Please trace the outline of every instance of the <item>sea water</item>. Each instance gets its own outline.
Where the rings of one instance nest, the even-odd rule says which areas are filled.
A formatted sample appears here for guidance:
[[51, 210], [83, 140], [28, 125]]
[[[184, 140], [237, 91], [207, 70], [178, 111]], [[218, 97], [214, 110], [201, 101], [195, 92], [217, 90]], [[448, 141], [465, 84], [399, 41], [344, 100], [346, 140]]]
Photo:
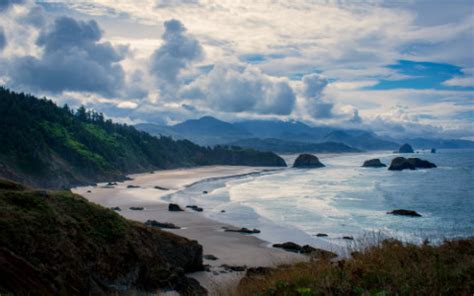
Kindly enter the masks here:
[[[374, 236], [392, 237], [406, 241], [418, 243], [423, 240], [438, 241], [449, 238], [474, 236], [474, 150], [440, 150], [435, 154], [424, 151], [414, 154], [402, 155], [406, 157], [418, 157], [435, 163], [439, 168], [414, 170], [390, 171], [386, 168], [366, 168], [360, 167], [365, 160], [377, 158], [388, 165], [393, 158], [400, 156], [391, 152], [384, 152], [332, 155], [317, 155], [327, 167], [318, 169], [296, 169], [291, 167], [296, 155], [283, 156], [290, 167], [282, 170], [255, 175], [221, 179], [199, 182], [166, 198], [181, 204], [195, 204], [204, 208], [203, 214], [213, 219], [240, 227], [257, 228], [262, 231], [257, 236], [271, 243], [290, 241], [327, 247], [348, 244], [343, 236], [351, 236], [355, 238]], [[406, 209], [418, 211], [423, 217], [416, 218], [412, 217], [388, 215], [387, 212], [395, 209]], [[319, 233], [326, 233], [328, 237], [315, 237]]]

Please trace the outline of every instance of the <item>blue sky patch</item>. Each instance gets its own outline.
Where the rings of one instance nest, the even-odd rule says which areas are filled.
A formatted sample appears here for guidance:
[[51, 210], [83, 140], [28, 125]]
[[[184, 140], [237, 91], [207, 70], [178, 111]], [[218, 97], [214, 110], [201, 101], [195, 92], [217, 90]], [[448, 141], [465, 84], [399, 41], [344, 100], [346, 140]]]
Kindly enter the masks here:
[[409, 78], [398, 80], [379, 80], [379, 83], [373, 86], [365, 88], [366, 89], [374, 90], [405, 89], [428, 89], [451, 90], [474, 90], [474, 87], [465, 87], [444, 85], [443, 82], [458, 76], [462, 77], [464, 74], [460, 67], [450, 64], [427, 62], [420, 62], [405, 60], [401, 60], [396, 64], [388, 65], [387, 68], [394, 70], [403, 75], [410, 76]]

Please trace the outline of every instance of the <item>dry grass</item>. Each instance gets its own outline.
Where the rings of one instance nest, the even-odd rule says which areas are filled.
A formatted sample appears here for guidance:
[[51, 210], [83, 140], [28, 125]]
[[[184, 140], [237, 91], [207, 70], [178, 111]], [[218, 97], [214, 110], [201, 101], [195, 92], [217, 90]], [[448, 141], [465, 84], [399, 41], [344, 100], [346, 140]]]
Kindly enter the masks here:
[[359, 252], [354, 252], [352, 258], [333, 262], [329, 260], [313, 260], [307, 263], [299, 263], [291, 266], [281, 267], [266, 275], [247, 277], [242, 280], [237, 292], [238, 295], [298, 295], [302, 296], [319, 295], [474, 295], [474, 237], [470, 239], [447, 241], [438, 246], [431, 246], [427, 242], [419, 246], [410, 244], [405, 244], [396, 240], [384, 240]]

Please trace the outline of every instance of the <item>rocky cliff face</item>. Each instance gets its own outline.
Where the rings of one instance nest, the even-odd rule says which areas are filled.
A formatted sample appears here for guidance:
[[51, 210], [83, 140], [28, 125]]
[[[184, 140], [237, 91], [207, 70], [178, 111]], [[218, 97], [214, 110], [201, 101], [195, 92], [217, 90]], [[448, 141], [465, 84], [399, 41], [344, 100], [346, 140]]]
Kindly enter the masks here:
[[321, 163], [317, 157], [311, 154], [300, 154], [295, 161], [293, 167], [296, 168], [318, 168], [325, 167], [325, 165]]
[[38, 294], [89, 295], [103, 295], [130, 290], [155, 291], [161, 288], [175, 289], [189, 295], [201, 295], [206, 293], [196, 281], [185, 277], [184, 273], [202, 270], [202, 246], [196, 242], [134, 222], [126, 220], [113, 211], [90, 203], [80, 196], [64, 191], [40, 191], [26, 188], [7, 181], [0, 181], [0, 206], [2, 210], [0, 217], [0, 254], [1, 272], [0, 293], [28, 294], [35, 290]]

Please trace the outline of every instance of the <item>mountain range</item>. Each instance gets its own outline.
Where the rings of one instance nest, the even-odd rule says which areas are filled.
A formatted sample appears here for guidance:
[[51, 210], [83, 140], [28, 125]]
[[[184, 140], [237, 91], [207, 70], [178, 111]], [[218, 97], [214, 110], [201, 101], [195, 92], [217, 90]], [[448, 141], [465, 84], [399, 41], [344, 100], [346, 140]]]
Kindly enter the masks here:
[[160, 135], [169, 136], [175, 139], [187, 139], [198, 144], [207, 146], [222, 145], [232, 145], [282, 153], [315, 152], [353, 152], [363, 150], [396, 150], [402, 143], [409, 143], [416, 149], [445, 148], [474, 148], [474, 142], [465, 140], [428, 139], [421, 138], [393, 139], [382, 137], [371, 131], [356, 129], [345, 129], [329, 126], [311, 126], [299, 121], [261, 120], [249, 120], [232, 123], [223, 121], [210, 116], [206, 116], [199, 119], [188, 120], [175, 125], [139, 124], [134, 127], [140, 130], [145, 131], [153, 135]]

